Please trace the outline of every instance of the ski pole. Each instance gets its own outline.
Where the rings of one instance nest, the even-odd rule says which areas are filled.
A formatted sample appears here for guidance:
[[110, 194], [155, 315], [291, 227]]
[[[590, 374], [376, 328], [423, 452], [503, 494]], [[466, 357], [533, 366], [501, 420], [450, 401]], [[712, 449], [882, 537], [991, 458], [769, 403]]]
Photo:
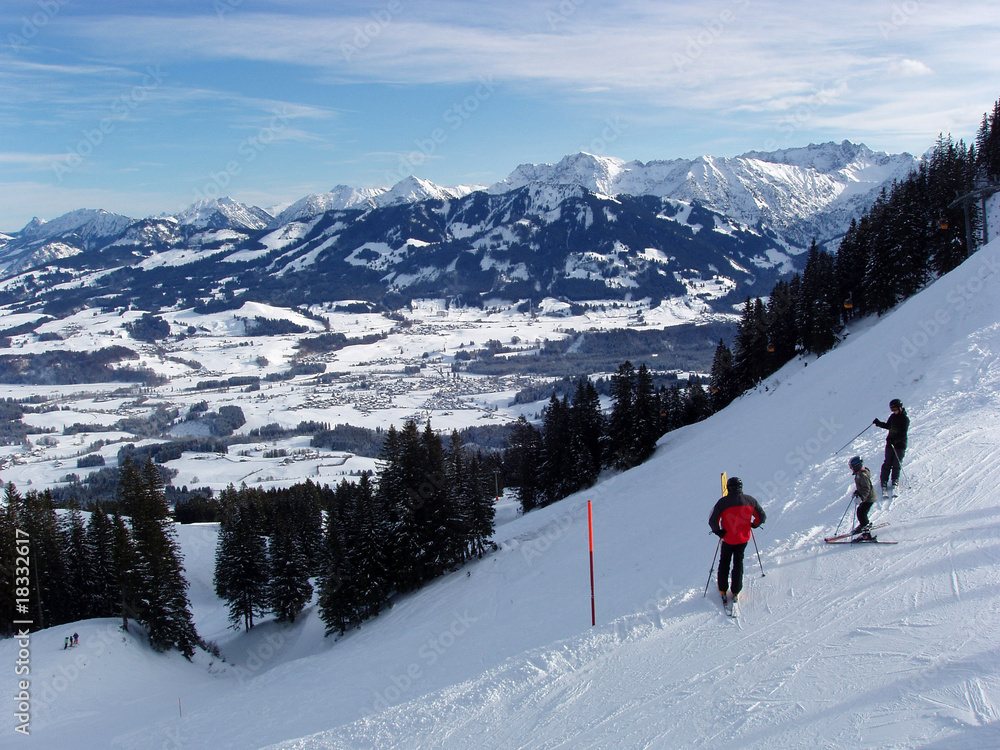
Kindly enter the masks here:
[[707, 597], [707, 593], [709, 585], [710, 585], [712, 576], [714, 572], [714, 564], [720, 548], [722, 539], [720, 536], [719, 538], [716, 551], [713, 557], [712, 564], [710, 570], [703, 597]]
[[759, 552], [753, 531], [751, 527], [751, 537], [753, 541], [754, 545], [762, 575], [762, 577], [765, 577], [765, 573], [764, 573]]
[[849, 497], [847, 508], [846, 507], [835, 533], [839, 534], [840, 532], [841, 526], [851, 506], [853, 498], [853, 495]]
[[843, 450], [852, 444], [856, 440], [865, 432], [872, 427], [874, 423], [872, 423], [859, 433], [846, 444], [836, 451], [833, 455], [836, 456], [839, 452]]
[[910, 484], [908, 478], [903, 469], [901, 460], [898, 453], [895, 448], [895, 446], [891, 446], [896, 459], [897, 464], [899, 467], [902, 478], [906, 481], [906, 485], [907, 489], [910, 489]]

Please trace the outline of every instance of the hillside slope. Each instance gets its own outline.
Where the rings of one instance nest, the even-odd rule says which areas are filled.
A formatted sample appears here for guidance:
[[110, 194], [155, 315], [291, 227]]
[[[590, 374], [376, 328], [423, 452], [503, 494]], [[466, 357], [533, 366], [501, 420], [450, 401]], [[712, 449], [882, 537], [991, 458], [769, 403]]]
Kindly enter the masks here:
[[[337, 641], [326, 638], [313, 610], [289, 628], [266, 622], [248, 635], [225, 630], [225, 614], [210, 592], [214, 528], [181, 529], [199, 631], [220, 644], [228, 662], [150, 655], [108, 621], [80, 622], [81, 648], [62, 651], [65, 628], [32, 636], [32, 747], [337, 748], [636, 748], [980, 748], [1000, 746], [1000, 511], [995, 502], [1000, 460], [1000, 243], [994, 243], [880, 320], [861, 322], [840, 347], [820, 359], [790, 364], [758, 389], [706, 421], [665, 436], [652, 461], [587, 491], [503, 525], [496, 531], [501, 551], [402, 600], [381, 617]], [[877, 473], [885, 433], [873, 426], [837, 455], [833, 454], [877, 417], [885, 418], [891, 397], [901, 397], [913, 419], [902, 495], [872, 515], [891, 524], [880, 536], [899, 545], [829, 546], [821, 542], [850, 508], [848, 458], [857, 452]], [[723, 471], [740, 477], [769, 513], [757, 535], [764, 578], [750, 549], [742, 620], [727, 620], [714, 596], [702, 597], [715, 545], [706, 523]], [[597, 627], [591, 627], [586, 502], [594, 502]], [[16, 662], [16, 644], [0, 642], [0, 665]], [[3, 669], [0, 688], [15, 695], [13, 668]]]

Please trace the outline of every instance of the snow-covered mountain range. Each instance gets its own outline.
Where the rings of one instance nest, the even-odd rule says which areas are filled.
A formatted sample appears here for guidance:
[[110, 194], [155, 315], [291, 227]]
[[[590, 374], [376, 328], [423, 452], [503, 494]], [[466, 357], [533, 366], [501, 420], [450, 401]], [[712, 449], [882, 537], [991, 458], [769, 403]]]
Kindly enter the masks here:
[[444, 188], [411, 175], [390, 188], [362, 189], [340, 186], [328, 193], [306, 196], [275, 215], [226, 197], [200, 202], [174, 215], [137, 220], [99, 210], [80, 209], [48, 222], [36, 219], [0, 243], [0, 279], [29, 272], [37, 279], [56, 270], [61, 276], [126, 268], [175, 267], [198, 263], [195, 286], [181, 284], [179, 298], [212, 300], [235, 275], [239, 292], [263, 302], [276, 302], [275, 278], [284, 291], [295, 280], [292, 303], [359, 297], [389, 305], [404, 304], [418, 296], [461, 297], [464, 304], [556, 295], [570, 301], [648, 296], [654, 300], [684, 295], [686, 284], [719, 279], [731, 285], [736, 297], [767, 292], [778, 277], [796, 269], [811, 241], [835, 244], [853, 218], [860, 216], [887, 183], [905, 177], [918, 163], [910, 154], [888, 155], [846, 141], [736, 157], [642, 162], [578, 153], [553, 164], [522, 164], [503, 180], [487, 187]]
[[642, 163], [582, 153], [566, 157], [557, 164], [520, 165], [508, 178], [489, 187], [490, 192], [504, 192], [530, 183], [577, 184], [601, 195], [648, 195], [690, 203], [699, 203], [744, 225], [767, 227], [799, 247], [814, 239], [824, 241], [841, 235], [852, 217], [868, 206], [881, 186], [906, 176], [918, 163], [911, 155], [875, 152], [863, 145], [843, 141], [767, 153], [754, 151], [734, 158], [704, 157]]
[[183, 211], [173, 216], [179, 225], [200, 229], [243, 229], [252, 231], [262, 229], [272, 221], [274, 217], [263, 209], [244, 205], [228, 197], [217, 199], [202, 200], [193, 204]]

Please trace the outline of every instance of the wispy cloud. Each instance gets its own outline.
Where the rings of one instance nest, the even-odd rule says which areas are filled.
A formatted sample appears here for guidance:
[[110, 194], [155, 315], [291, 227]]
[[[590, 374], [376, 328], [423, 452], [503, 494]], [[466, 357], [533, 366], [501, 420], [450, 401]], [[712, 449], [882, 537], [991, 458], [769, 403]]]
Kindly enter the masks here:
[[[245, 165], [225, 189], [267, 192], [271, 185], [370, 179], [440, 128], [449, 136], [425, 157], [431, 180], [483, 171], [482, 158], [493, 159], [488, 169], [506, 169], [537, 156], [554, 160], [591, 142], [611, 114], [629, 125], [614, 149], [624, 158], [662, 158], [800, 145], [810, 141], [847, 138], [891, 151], [924, 149], [940, 131], [974, 132], [983, 111], [994, 103], [1000, 78], [1000, 2], [971, 0], [958, 4], [840, 0], [811, 4], [772, 0], [710, 0], [704, 4], [670, 0], [377, 0], [211, 0], [149, 0], [141, 4], [84, 5], [59, 1], [59, 12], [17, 52], [0, 46], [0, 130], [6, 139], [0, 165], [42, 182], [52, 153], [94, 151], [76, 174], [77, 187], [127, 172], [149, 181], [174, 179], [174, 202], [189, 199], [193, 184], [223, 168], [243, 144], [263, 129], [273, 145]], [[453, 132], [440, 115], [486, 79], [495, 90], [488, 103]], [[36, 0], [0, 4], [0, 28], [16, 28]], [[85, 135], [110, 118], [116, 127], [96, 149]], [[3, 194], [21, 206], [42, 196], [13, 189]], [[150, 67], [162, 71], [163, 85], [142, 88]]]
[[[327, 82], [376, 81], [406, 84], [457, 83], [483, 75], [547, 96], [561, 96], [561, 92], [615, 94], [621, 97], [650, 96], [676, 105], [702, 108], [776, 110], [796, 106], [796, 100], [837, 82], [868, 76], [873, 60], [884, 58], [886, 41], [930, 46], [942, 29], [934, 23], [947, 13], [922, 2], [911, 16], [870, 2], [846, 2], [805, 6], [766, 0], [731, 0], [704, 5], [665, 3], [515, 3], [506, 11], [493, 8], [484, 22], [482, 3], [467, 3], [472, 9], [462, 12], [460, 4], [418, 4], [399, 1], [396, 12], [325, 15], [234, 13], [222, 22], [214, 16], [181, 18], [132, 16], [81, 20], [80, 31], [106, 54], [134, 55], [139, 52], [163, 58], [251, 60], [314, 68]], [[936, 66], [932, 59], [901, 58], [890, 71], [894, 75], [930, 74]], [[969, 61], [979, 69], [998, 69], [995, 54], [992, 60]], [[970, 29], [971, 43], [988, 33], [979, 15], [979, 32]]]
[[61, 158], [63, 154], [16, 153], [18, 152], [0, 152], [0, 164], [13, 167], [48, 168], [54, 160]]
[[134, 191], [122, 191], [97, 187], [69, 189], [54, 188], [51, 184], [31, 181], [0, 181], [0, 203], [9, 203], [15, 205], [23, 203], [32, 207], [31, 214], [26, 214], [18, 224], [7, 224], [0, 227], [0, 231], [16, 231], [25, 225], [32, 215], [51, 218], [82, 207], [99, 208], [139, 218], [160, 213], [170, 200], [164, 193], [149, 192], [137, 195]]
[[907, 59], [892, 61], [889, 65], [888, 71], [891, 76], [898, 77], [906, 77], [932, 75], [933, 71], [925, 64], [917, 60]]

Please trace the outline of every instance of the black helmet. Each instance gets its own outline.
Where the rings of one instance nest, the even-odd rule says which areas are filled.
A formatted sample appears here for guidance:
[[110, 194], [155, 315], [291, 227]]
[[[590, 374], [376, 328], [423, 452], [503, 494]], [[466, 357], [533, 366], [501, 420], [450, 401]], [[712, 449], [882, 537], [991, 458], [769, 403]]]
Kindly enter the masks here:
[[862, 468], [863, 462], [860, 456], [853, 456], [849, 461], [849, 465], [852, 470], [856, 472]]
[[741, 479], [737, 477], [732, 477], [727, 480], [727, 488], [728, 492], [737, 493], [742, 493], [743, 488], [743, 484]]
[[889, 403], [889, 409], [902, 409], [903, 405], [900, 399], [894, 397]]

